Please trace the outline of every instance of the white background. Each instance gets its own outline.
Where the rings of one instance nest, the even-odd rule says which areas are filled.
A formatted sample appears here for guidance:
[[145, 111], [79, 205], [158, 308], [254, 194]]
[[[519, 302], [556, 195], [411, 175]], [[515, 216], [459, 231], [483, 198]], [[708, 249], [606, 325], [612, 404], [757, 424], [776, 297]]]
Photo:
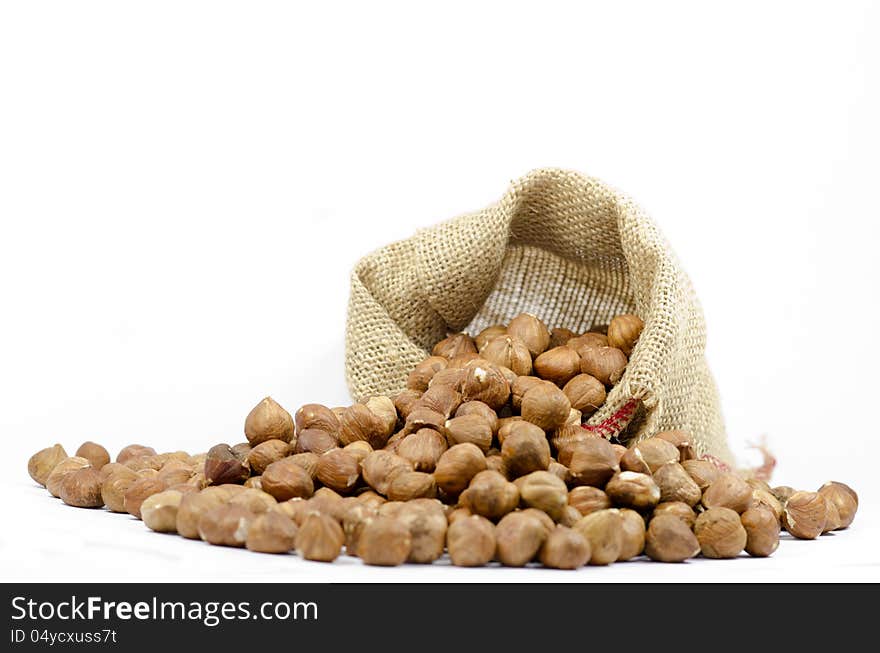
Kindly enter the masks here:
[[[170, 2], [3, 3], [0, 13], [0, 420], [5, 466], [2, 482], [6, 528], [0, 529], [0, 577], [6, 579], [515, 580], [878, 580], [877, 404], [878, 154], [880, 147], [880, 6], [866, 2], [610, 3], [196, 3]], [[425, 226], [493, 202], [516, 176], [545, 165], [573, 168], [601, 178], [633, 195], [659, 223], [693, 278], [708, 320], [710, 363], [719, 383], [732, 446], [746, 464], [757, 459], [746, 446], [764, 434], [780, 462], [773, 481], [811, 489], [830, 478], [847, 481], [862, 494], [855, 528], [811, 543], [785, 541], [774, 558], [733, 563], [698, 561], [682, 566], [636, 563], [573, 573], [407, 566], [392, 570], [366, 568], [355, 561], [329, 565], [229, 550], [157, 535], [127, 516], [66, 508], [33, 485], [24, 468], [31, 452], [60, 440], [71, 453], [85, 438], [100, 441], [114, 452], [132, 441], [197, 453], [220, 441], [241, 441], [244, 416], [267, 393], [292, 410], [305, 401], [344, 404], [343, 335], [350, 269], [360, 255]]]

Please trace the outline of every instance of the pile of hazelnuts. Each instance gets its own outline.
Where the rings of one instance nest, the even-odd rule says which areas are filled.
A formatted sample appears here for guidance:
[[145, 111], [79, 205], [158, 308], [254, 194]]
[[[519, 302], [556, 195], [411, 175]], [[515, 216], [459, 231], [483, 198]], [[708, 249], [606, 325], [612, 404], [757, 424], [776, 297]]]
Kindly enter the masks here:
[[699, 555], [710, 558], [770, 555], [777, 549], [782, 528], [796, 538], [810, 539], [851, 525], [858, 506], [858, 495], [844, 483], [828, 482], [815, 492], [794, 490], [728, 471], [711, 457], [701, 458], [686, 431], [666, 431], [626, 446], [583, 427], [624, 371], [644, 324], [636, 315], [622, 315], [583, 334], [548, 328], [538, 317], [522, 313], [505, 326], [491, 326], [474, 337], [459, 332], [444, 339], [407, 375], [406, 390], [393, 397], [378, 396], [345, 408], [304, 404], [293, 416], [268, 396], [252, 409], [243, 425], [248, 442], [217, 445], [197, 456], [182, 451], [159, 454], [148, 446], [128, 445], [111, 461], [106, 448], [88, 441], [70, 458], [60, 444], [37, 452], [28, 462], [30, 477], [68, 505], [130, 513], [155, 531], [177, 533], [185, 538], [268, 553], [296, 553], [306, 559], [329, 562], [344, 553], [376, 566], [434, 562], [446, 553], [454, 566], [478, 566], [496, 562], [513, 567], [538, 561], [549, 568], [572, 569], [645, 557], [660, 562], [681, 562]]

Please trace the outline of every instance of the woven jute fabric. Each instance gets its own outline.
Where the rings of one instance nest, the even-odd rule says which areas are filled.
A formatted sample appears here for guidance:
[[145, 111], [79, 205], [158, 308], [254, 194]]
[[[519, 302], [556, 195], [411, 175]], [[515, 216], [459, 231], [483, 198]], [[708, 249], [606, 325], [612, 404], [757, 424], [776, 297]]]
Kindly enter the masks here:
[[579, 333], [623, 313], [636, 313], [646, 323], [622, 379], [609, 393], [605, 404], [587, 421], [586, 428], [630, 442], [672, 428], [692, 433], [698, 453], [731, 463], [716, 387], [704, 358], [706, 332], [702, 311], [689, 280], [662, 234], [642, 210], [628, 198], [597, 179], [558, 169], [539, 169], [514, 182], [505, 195], [493, 205], [422, 230], [410, 238], [389, 245], [362, 258], [353, 270], [346, 334], [346, 380], [356, 401], [380, 394], [392, 395], [402, 390], [409, 370], [429, 353], [433, 345], [450, 332], [463, 330], [473, 335], [491, 324], [503, 324], [524, 311], [540, 317], [549, 327], [565, 327]]

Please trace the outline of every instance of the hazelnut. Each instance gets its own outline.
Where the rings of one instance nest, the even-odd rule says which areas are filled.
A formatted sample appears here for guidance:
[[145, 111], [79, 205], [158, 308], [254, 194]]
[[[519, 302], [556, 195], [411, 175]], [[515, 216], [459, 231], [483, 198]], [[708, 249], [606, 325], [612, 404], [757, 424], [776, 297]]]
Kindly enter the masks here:
[[643, 329], [644, 323], [638, 316], [630, 314], [625, 314], [614, 317], [609, 324], [607, 331], [607, 337], [610, 346], [620, 349], [625, 355], [629, 356]]
[[558, 524], [544, 540], [539, 552], [539, 558], [544, 567], [559, 569], [576, 569], [582, 567], [589, 561], [591, 554], [590, 544], [585, 537], [575, 530]]
[[310, 498], [314, 491], [313, 480], [307, 471], [296, 461], [293, 456], [277, 461], [267, 466], [262, 475], [262, 489], [279, 501], [284, 501], [295, 497]]
[[149, 477], [139, 479], [130, 485], [123, 495], [123, 506], [125, 511], [134, 516], [140, 519], [141, 515], [140, 511], [142, 504], [148, 497], [163, 491], [167, 489], [167, 484], [157, 477]]
[[593, 332], [588, 332], [575, 337], [565, 343], [567, 347], [577, 351], [585, 347], [592, 347], [597, 348], [610, 346], [607, 337], [607, 336], [601, 333]]
[[112, 473], [107, 476], [102, 483], [101, 488], [101, 495], [103, 503], [113, 512], [126, 512], [124, 506], [124, 494], [133, 483], [139, 479], [138, 475], [134, 472], [127, 468], [123, 468]]
[[295, 427], [294, 420], [288, 412], [270, 397], [266, 397], [252, 409], [246, 417], [244, 429], [248, 442], [253, 445], [272, 439], [278, 439], [289, 443], [294, 435]]
[[836, 482], [827, 482], [818, 490], [818, 494], [825, 500], [829, 508], [829, 513], [832, 509], [836, 509], [837, 517], [836, 522], [831, 530], [837, 530], [847, 528], [853, 521], [858, 508], [858, 496], [850, 487], [842, 483]]
[[[665, 440], [653, 437], [644, 440], [640, 442], [633, 447], [652, 473], [656, 472], [663, 465], [674, 462], [676, 463], [680, 462], [680, 456], [678, 448], [673, 444]], [[623, 458], [621, 461], [623, 465]]]
[[770, 555], [778, 548], [780, 531], [780, 521], [770, 508], [762, 504], [758, 504], [741, 514], [741, 522], [747, 535], [745, 549], [748, 554], [755, 557], [765, 557]]
[[568, 398], [572, 407], [582, 412], [586, 416], [593, 414], [606, 400], [606, 391], [604, 385], [594, 377], [588, 374], [576, 374], [563, 386], [563, 392]]
[[478, 360], [475, 364], [469, 363], [466, 369], [466, 375], [462, 388], [461, 401], [480, 401], [497, 410], [506, 404], [510, 396], [510, 387], [507, 380], [497, 367], [490, 364], [482, 364]]
[[496, 548], [495, 528], [492, 523], [483, 517], [476, 515], [468, 515], [454, 520], [450, 518], [447, 533], [447, 546], [452, 565], [467, 567], [481, 566], [486, 564], [493, 558]]
[[469, 401], [461, 404], [455, 412], [455, 418], [473, 415], [479, 415], [488, 423], [493, 434], [497, 432], [499, 427], [499, 422], [497, 413], [486, 404], [480, 401]]
[[447, 505], [446, 510], [447, 520], [450, 525], [457, 520], [470, 516], [473, 514], [468, 508], [461, 506], [455, 506]]
[[181, 491], [166, 490], [149, 496], [141, 505], [141, 517], [145, 525], [152, 530], [158, 532], [168, 532], [175, 533], [177, 529], [177, 514], [184, 495]]
[[507, 472], [506, 463], [500, 454], [490, 455], [486, 456], [485, 460], [487, 469], [488, 469], [501, 473], [506, 479], [508, 475]]
[[558, 458], [561, 463], [568, 465], [575, 450], [579, 443], [595, 439], [602, 439], [600, 436], [578, 425], [572, 425], [568, 424], [556, 429], [551, 436], [551, 441], [558, 453]]
[[667, 463], [656, 470], [653, 477], [660, 490], [660, 500], [665, 502], [680, 501], [690, 506], [696, 505], [700, 501], [702, 493], [699, 487], [680, 463]]
[[620, 380], [626, 367], [627, 361], [626, 354], [613, 347], [582, 347], [576, 351], [581, 358], [581, 372], [596, 378], [601, 383], [608, 387], [612, 386]]
[[433, 385], [425, 392], [414, 406], [413, 411], [417, 408], [426, 408], [442, 415], [444, 421], [453, 415], [462, 402], [462, 394], [457, 390], [447, 385]]
[[414, 501], [406, 503], [397, 518], [401, 522], [409, 529], [411, 540], [410, 552], [407, 559], [409, 562], [425, 564], [433, 562], [442, 556], [445, 545], [447, 529], [447, 519], [442, 511], [427, 509]]
[[508, 335], [494, 338], [481, 350], [481, 356], [493, 364], [511, 369], [516, 375], [529, 375], [532, 371], [532, 357], [528, 348], [521, 339]]
[[430, 356], [418, 364], [409, 374], [407, 378], [407, 388], [421, 392], [425, 392], [428, 388], [429, 384], [436, 373], [447, 368], [448, 359], [440, 356]]
[[408, 471], [413, 471], [413, 464], [409, 460], [391, 452], [383, 450], [379, 450], [368, 454], [361, 463], [362, 474], [365, 482], [377, 492], [387, 496], [390, 483], [396, 474]]
[[689, 528], [693, 528], [696, 516], [693, 508], [687, 504], [679, 501], [672, 501], [668, 502], [661, 502], [655, 507], [652, 514], [652, 519], [664, 515], [671, 515], [680, 518], [687, 524]]
[[533, 471], [546, 470], [549, 465], [551, 456], [549, 444], [543, 433], [538, 434], [526, 429], [519, 429], [504, 439], [501, 450], [501, 454], [510, 477], [515, 478], [525, 475]]
[[405, 437], [397, 449], [397, 454], [411, 462], [416, 471], [433, 472], [441, 456], [447, 449], [447, 440], [434, 429], [425, 428]]
[[228, 504], [241, 506], [255, 514], [260, 514], [268, 511], [277, 505], [277, 500], [272, 496], [263, 490], [254, 488], [246, 488], [242, 491], [237, 493], [229, 499]]
[[539, 319], [535, 316], [527, 313], [523, 313], [513, 318], [509, 323], [507, 327], [507, 334], [520, 339], [527, 347], [532, 357], [536, 357], [545, 351], [549, 345], [550, 339], [550, 333], [546, 325]]
[[548, 467], [547, 471], [561, 480], [564, 484], [568, 484], [572, 479], [570, 470], [564, 465], [552, 459]]
[[752, 488], [740, 477], [732, 473], [723, 473], [703, 492], [702, 503], [705, 508], [724, 507], [729, 508], [740, 514], [749, 509], [752, 504]]
[[350, 453], [341, 449], [335, 449], [323, 454], [319, 460], [316, 472], [318, 480], [326, 486], [340, 493], [346, 493], [352, 490], [360, 478], [360, 467], [358, 459]]
[[152, 456], [156, 455], [156, 451], [152, 448], [137, 444], [133, 444], [125, 447], [120, 451], [116, 458], [116, 462], [125, 464], [129, 460], [136, 458], [141, 458], [147, 456]]
[[581, 515], [586, 515], [604, 509], [611, 508], [611, 501], [607, 494], [602, 490], [598, 488], [589, 486], [580, 486], [572, 489], [568, 494], [568, 504], [577, 509]]
[[430, 408], [424, 407], [416, 407], [410, 413], [405, 422], [403, 430], [403, 435], [408, 435], [417, 431], [423, 428], [430, 428], [440, 433], [444, 432], [447, 419], [444, 414]]
[[475, 475], [466, 489], [461, 495], [460, 500], [461, 505], [468, 508], [471, 512], [495, 520], [502, 517], [516, 508], [519, 502], [520, 494], [516, 486], [498, 472], [489, 470], [484, 470]]
[[455, 496], [459, 494], [466, 488], [477, 473], [487, 469], [486, 459], [478, 447], [470, 443], [463, 443], [451, 447], [441, 455], [434, 471], [434, 477], [438, 487], [448, 495]]
[[314, 481], [317, 477], [317, 466], [320, 459], [319, 455], [312, 452], [308, 452], [304, 453], [301, 453], [290, 456], [282, 460], [290, 460], [291, 463], [300, 466], [309, 476]]
[[650, 520], [646, 534], [645, 547], [645, 554], [653, 560], [661, 562], [682, 562], [699, 554], [701, 549], [699, 541], [685, 521], [674, 515], [664, 514], [655, 517]]
[[493, 339], [497, 337], [507, 335], [507, 328], [503, 325], [493, 325], [484, 329], [474, 338], [475, 344], [480, 352]]
[[249, 526], [245, 543], [248, 550], [257, 552], [272, 553], [287, 553], [293, 549], [295, 539], [298, 529], [292, 520], [277, 512], [266, 512], [255, 517]]
[[545, 533], [549, 534], [555, 527], [554, 520], [549, 517], [545, 512], [532, 508], [526, 508], [519, 511], [522, 514], [529, 515], [538, 520], [544, 528]]
[[466, 352], [449, 359], [447, 369], [463, 369], [471, 362], [477, 360], [484, 360], [478, 353], [470, 352]]
[[298, 436], [303, 431], [310, 429], [315, 429], [323, 431], [334, 437], [334, 439], [338, 437], [341, 426], [337, 417], [331, 409], [326, 406], [312, 403], [303, 405], [299, 408], [294, 415], [295, 430]]
[[262, 473], [268, 465], [287, 456], [289, 444], [281, 440], [267, 440], [254, 447], [249, 453], [247, 459], [248, 464], [253, 473], [258, 475]]
[[702, 553], [706, 558], [735, 558], [745, 548], [747, 539], [746, 531], [743, 527], [738, 513], [726, 507], [713, 507], [703, 512], [697, 516], [694, 527], [694, 532], [700, 544]]
[[377, 508], [387, 501], [387, 499], [376, 492], [365, 488], [360, 491], [355, 498], [359, 503]]
[[545, 382], [528, 389], [522, 397], [521, 408], [522, 417], [527, 421], [539, 426], [543, 431], [549, 431], [565, 424], [568, 418], [571, 408], [568, 397], [556, 386], [549, 382]]
[[250, 475], [250, 468], [246, 458], [243, 460], [238, 457], [228, 444], [218, 444], [211, 448], [205, 461], [205, 472], [206, 480], [209, 485], [216, 485], [228, 483], [241, 483]]
[[28, 473], [35, 482], [41, 485], [45, 486], [48, 478], [56, 465], [68, 458], [67, 454], [61, 444], [55, 444], [54, 446], [43, 449], [34, 454], [28, 461]]
[[393, 399], [395, 407], [401, 418], [406, 419], [412, 409], [417, 403], [423, 392], [407, 389], [396, 395]]
[[445, 424], [445, 432], [449, 446], [469, 442], [475, 444], [485, 453], [491, 447], [493, 438], [492, 425], [483, 415], [474, 413], [462, 415], [449, 420]]
[[621, 549], [618, 557], [618, 561], [624, 561], [629, 560], [642, 554], [645, 546], [646, 528], [644, 518], [637, 512], [633, 510], [624, 508], [619, 511], [622, 519], [622, 528]]
[[198, 522], [199, 537], [210, 544], [234, 547], [244, 547], [250, 525], [256, 516], [245, 508], [241, 506], [229, 505], [219, 505], [205, 510], [201, 515]]
[[342, 451], [351, 456], [360, 464], [366, 457], [368, 455], [374, 451], [370, 444], [365, 441], [356, 441], [345, 446]]
[[678, 430], [658, 432], [654, 437], [662, 440], [666, 440], [678, 448], [681, 462], [697, 458], [693, 444], [693, 440], [690, 434], [684, 431]]
[[779, 486], [771, 488], [771, 492], [777, 499], [780, 503], [784, 505], [785, 503], [797, 490], [789, 486]]
[[339, 441], [343, 446], [359, 440], [367, 441], [375, 449], [383, 447], [392, 433], [387, 429], [389, 414], [382, 416], [375, 414], [366, 404], [355, 404], [341, 412]]
[[59, 495], [61, 499], [65, 504], [77, 507], [96, 508], [104, 505], [101, 493], [102, 479], [101, 472], [91, 466], [73, 470], [63, 476], [61, 480]]
[[547, 536], [547, 530], [540, 520], [534, 516], [521, 511], [509, 513], [503, 517], [495, 528], [496, 548], [496, 555], [500, 562], [507, 566], [522, 567], [535, 557]]
[[565, 385], [573, 378], [580, 373], [580, 357], [576, 351], [564, 346], [559, 346], [548, 350], [541, 354], [535, 359], [534, 366], [536, 375], [561, 387]]
[[221, 495], [205, 491], [192, 494], [183, 495], [177, 509], [176, 514], [175, 530], [183, 537], [191, 539], [200, 539], [198, 528], [199, 520], [206, 511], [217, 506], [223, 505], [226, 501]]
[[510, 385], [510, 397], [512, 406], [516, 410], [521, 410], [522, 398], [526, 392], [533, 387], [543, 384], [543, 380], [534, 376], [517, 376]]
[[582, 442], [577, 443], [571, 450], [571, 456], [567, 465], [571, 471], [573, 482], [578, 485], [590, 485], [598, 487], [604, 486], [620, 469], [616, 453], [611, 444], [603, 438], [591, 438]]
[[561, 518], [563, 510], [567, 506], [568, 494], [565, 483], [552, 473], [545, 471], [535, 471], [521, 478], [519, 486], [519, 495], [526, 506], [543, 511], [556, 522]]
[[110, 456], [107, 450], [101, 445], [91, 441], [86, 441], [76, 451], [75, 456], [86, 458], [90, 463], [92, 467], [98, 470], [110, 462]]
[[798, 491], [793, 494], [784, 505], [782, 524], [790, 534], [800, 539], [814, 539], [822, 533], [825, 526], [827, 510], [825, 498], [815, 492]]
[[473, 339], [465, 333], [454, 333], [435, 344], [432, 351], [432, 355], [451, 359], [461, 354], [477, 352], [477, 348]]
[[684, 468], [699, 487], [701, 491], [705, 491], [722, 473], [720, 469], [707, 460], [686, 460], [681, 463]]
[[394, 566], [402, 564], [408, 559], [412, 546], [412, 538], [408, 525], [401, 519], [380, 515], [365, 521], [358, 540], [357, 549], [358, 555], [367, 565]]
[[758, 488], [754, 488], [752, 494], [752, 507], [762, 506], [768, 508], [774, 515], [777, 521], [781, 521], [783, 509], [782, 505], [771, 492]]
[[550, 330], [550, 341], [547, 348], [551, 349], [557, 347], [566, 345], [567, 342], [573, 338], [577, 337], [576, 333], [566, 328], [555, 328]]
[[617, 560], [621, 553], [623, 542], [623, 520], [619, 510], [613, 508], [593, 512], [583, 517], [573, 527], [590, 542], [591, 556], [589, 564], [594, 565], [607, 565]]
[[347, 509], [343, 517], [342, 524], [345, 541], [346, 554], [353, 556], [357, 556], [357, 546], [363, 527], [368, 520], [373, 518], [378, 515], [378, 509], [374, 506], [359, 502], [358, 504]]
[[639, 509], [653, 508], [659, 502], [662, 492], [651, 476], [637, 472], [623, 471], [615, 474], [608, 482], [605, 488], [605, 492], [616, 505]]
[[325, 562], [331, 562], [339, 556], [344, 542], [344, 535], [341, 525], [334, 519], [321, 513], [313, 512], [307, 516], [299, 527], [294, 537], [294, 545], [297, 552], [306, 560]]
[[[232, 446], [231, 449], [233, 455], [243, 463], [246, 461], [249, 454], [253, 447], [250, 442], [243, 442]], [[208, 456], [206, 454], [206, 461]]]
[[449, 368], [441, 370], [434, 375], [429, 385], [429, 389], [432, 387], [444, 386], [458, 393], [461, 391], [466, 374], [464, 368], [455, 368], [449, 367]]
[[392, 399], [386, 396], [374, 396], [365, 403], [366, 407], [377, 417], [381, 426], [381, 436], [383, 439], [383, 444], [394, 431], [398, 420], [398, 415]]
[[637, 445], [626, 450], [619, 458], [619, 464], [622, 470], [646, 474], [652, 474], [651, 469]]
[[394, 476], [389, 484], [387, 494], [389, 499], [395, 501], [408, 501], [418, 498], [434, 498], [437, 494], [437, 487], [433, 475], [428, 473], [413, 471], [405, 471]]
[[525, 421], [519, 416], [511, 416], [513, 417], [499, 419], [499, 427], [497, 437], [499, 444], [503, 446], [504, 441], [510, 434], [518, 431], [529, 432], [538, 437], [546, 437], [542, 429], [536, 425]]
[[52, 496], [56, 497], [60, 497], [61, 485], [63, 480], [66, 475], [74, 471], [85, 468], [90, 467], [89, 461], [84, 458], [75, 456], [64, 459], [54, 466], [52, 470], [46, 478], [46, 487]]
[[[338, 440], [328, 432], [317, 428], [307, 428], [298, 432], [297, 438], [293, 450], [295, 454], [310, 452], [321, 455], [339, 446]], [[270, 442], [284, 442], [282, 441], [267, 441]]]

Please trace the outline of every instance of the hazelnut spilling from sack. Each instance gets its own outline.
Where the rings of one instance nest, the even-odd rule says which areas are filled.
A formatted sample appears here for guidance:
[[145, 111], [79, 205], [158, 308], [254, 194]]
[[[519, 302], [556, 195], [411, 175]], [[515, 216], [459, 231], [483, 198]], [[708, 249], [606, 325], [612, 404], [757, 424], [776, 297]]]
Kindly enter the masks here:
[[597, 179], [558, 169], [541, 169], [517, 180], [496, 204], [417, 232], [411, 239], [393, 243], [360, 259], [353, 272], [346, 337], [346, 379], [356, 401], [379, 395], [395, 395], [405, 388], [408, 373], [450, 332], [464, 331], [472, 336], [493, 325], [505, 325], [522, 312], [537, 316], [546, 324], [583, 334], [621, 314], [637, 314], [645, 323], [621, 378], [612, 386], [603, 405], [584, 422], [585, 427], [604, 436], [631, 443], [662, 431], [681, 430], [690, 433], [698, 455], [734, 462], [727, 444], [716, 388], [704, 357], [706, 333], [702, 312], [690, 282], [667, 241], [647, 215], [629, 199]]

